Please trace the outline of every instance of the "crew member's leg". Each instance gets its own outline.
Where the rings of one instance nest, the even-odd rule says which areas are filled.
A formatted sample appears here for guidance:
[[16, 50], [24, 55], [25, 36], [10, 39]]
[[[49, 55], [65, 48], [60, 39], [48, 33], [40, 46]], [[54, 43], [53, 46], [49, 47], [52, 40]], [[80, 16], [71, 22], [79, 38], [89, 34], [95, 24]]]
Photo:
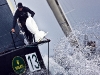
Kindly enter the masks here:
[[32, 34], [27, 28], [25, 24], [26, 23], [21, 23], [23, 28], [25, 32], [26, 37], [30, 44], [33, 42], [33, 38]]
[[28, 32], [29, 38], [29, 42], [32, 43], [33, 43], [33, 37], [31, 32], [29, 30]]
[[26, 24], [24, 27], [25, 34], [30, 44], [31, 43], [33, 42], [33, 37], [31, 32], [27, 29]]

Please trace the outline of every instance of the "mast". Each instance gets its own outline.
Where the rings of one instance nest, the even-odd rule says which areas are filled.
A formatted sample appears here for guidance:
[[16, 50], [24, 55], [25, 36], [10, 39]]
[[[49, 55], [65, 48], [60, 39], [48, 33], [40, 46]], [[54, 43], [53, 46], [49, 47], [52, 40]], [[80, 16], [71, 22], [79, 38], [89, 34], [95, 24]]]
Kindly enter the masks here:
[[[69, 41], [72, 46], [74, 45], [75, 46], [79, 46], [78, 41], [75, 35], [76, 34], [71, 35], [69, 34], [73, 31], [72, 30], [70, 26], [67, 19], [64, 14], [63, 10], [62, 10], [58, 1], [56, 0], [47, 0], [47, 2], [52, 10], [59, 24], [62, 29], [62, 30], [67, 38], [68, 37], [69, 37]], [[75, 39], [72, 38], [73, 36], [74, 38]], [[73, 39], [70, 39], [71, 38]]]
[[48, 3], [54, 14], [58, 22], [64, 33], [66, 37], [71, 33], [69, 32], [73, 32], [72, 31], [67, 20], [66, 19], [62, 10], [61, 9], [59, 4], [57, 0], [47, 0]]

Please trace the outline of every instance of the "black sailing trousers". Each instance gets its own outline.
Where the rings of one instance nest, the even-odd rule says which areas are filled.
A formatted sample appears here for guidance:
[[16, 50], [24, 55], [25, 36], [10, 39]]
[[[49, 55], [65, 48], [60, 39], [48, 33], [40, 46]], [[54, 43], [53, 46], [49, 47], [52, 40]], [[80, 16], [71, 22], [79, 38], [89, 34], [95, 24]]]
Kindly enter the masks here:
[[29, 43], [32, 43], [33, 41], [33, 37], [32, 33], [28, 30], [25, 24], [25, 21], [22, 21], [20, 22], [22, 26], [22, 29], [25, 33], [27, 39]]

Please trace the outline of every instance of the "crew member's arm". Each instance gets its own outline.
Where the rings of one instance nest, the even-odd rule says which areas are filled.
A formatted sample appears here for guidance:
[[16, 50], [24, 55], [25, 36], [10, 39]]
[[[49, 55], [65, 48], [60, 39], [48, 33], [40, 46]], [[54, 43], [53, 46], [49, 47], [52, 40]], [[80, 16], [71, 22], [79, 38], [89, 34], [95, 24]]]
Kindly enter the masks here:
[[11, 31], [14, 32], [15, 32], [15, 28], [17, 21], [18, 16], [18, 12], [16, 11], [14, 16], [13, 19], [13, 26]]
[[32, 18], [35, 14], [35, 12], [34, 12], [27, 7], [25, 7], [28, 13], [29, 12], [31, 15]]

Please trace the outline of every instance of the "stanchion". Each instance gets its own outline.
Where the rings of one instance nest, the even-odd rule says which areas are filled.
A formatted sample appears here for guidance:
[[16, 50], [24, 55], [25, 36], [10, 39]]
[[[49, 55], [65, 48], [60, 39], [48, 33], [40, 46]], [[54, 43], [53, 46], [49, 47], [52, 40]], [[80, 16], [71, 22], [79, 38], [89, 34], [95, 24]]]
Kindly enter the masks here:
[[16, 48], [15, 41], [14, 40], [12, 32], [10, 32], [13, 42], [15, 50]]
[[49, 75], [49, 41], [48, 43], [48, 75]]

